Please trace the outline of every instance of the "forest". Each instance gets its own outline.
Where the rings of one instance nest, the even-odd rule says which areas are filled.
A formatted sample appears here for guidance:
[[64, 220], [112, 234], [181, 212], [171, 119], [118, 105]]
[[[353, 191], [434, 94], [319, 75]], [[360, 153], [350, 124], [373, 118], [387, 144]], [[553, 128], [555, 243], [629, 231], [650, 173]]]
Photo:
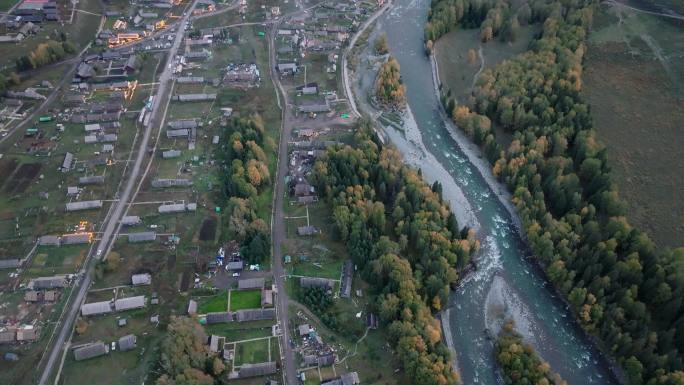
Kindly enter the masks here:
[[406, 87], [402, 84], [400, 74], [400, 66], [397, 60], [390, 56], [387, 61], [383, 63], [379, 70], [375, 85], [375, 96], [381, 104], [389, 108], [400, 109], [406, 104]]
[[541, 385], [568, 385], [557, 373], [552, 372], [548, 363], [542, 361], [532, 346], [523, 342], [522, 336], [514, 330], [514, 323], [511, 321], [507, 321], [496, 339], [495, 347], [496, 353], [496, 360], [501, 369], [505, 384], [513, 385], [524, 385], [528, 384]]
[[[582, 66], [586, 48], [585, 42], [597, 3], [591, 0], [551, 1], [531, 0], [514, 10], [511, 3], [501, 0], [434, 0], [425, 33], [428, 40], [433, 40], [454, 28], [480, 28], [489, 19], [495, 36], [500, 32], [496, 27], [515, 16], [520, 21], [543, 23], [543, 28], [526, 52], [482, 73], [471, 95], [469, 105], [457, 106], [453, 101], [442, 98], [448, 113], [482, 148], [493, 165], [493, 173], [513, 191], [513, 199], [524, 225], [525, 236], [537, 259], [544, 268], [548, 278], [566, 298], [584, 330], [597, 337], [602, 350], [616, 359], [631, 384], [664, 385], [684, 384], [684, 249], [658, 249], [645, 233], [631, 226], [625, 217], [625, 206], [612, 179], [605, 148], [596, 138], [589, 109], [582, 95]], [[496, 141], [494, 126], [513, 134], [513, 139], [505, 149]]]
[[370, 121], [362, 123], [356, 135], [355, 146], [336, 146], [328, 149], [326, 155], [315, 163], [312, 180], [331, 207], [336, 236], [347, 245], [348, 252], [366, 281], [372, 284], [376, 310], [387, 327], [391, 343], [395, 349], [411, 382], [416, 385], [457, 384], [458, 378], [451, 365], [449, 349], [443, 344], [439, 322], [432, 314], [446, 303], [451, 285], [458, 279], [458, 271], [468, 265], [471, 252], [479, 247], [473, 232], [466, 228], [460, 228], [448, 205], [441, 197], [441, 185], [437, 182], [431, 187], [423, 181], [419, 172], [404, 165], [400, 154], [396, 148], [383, 146], [371, 138]]
[[267, 143], [263, 122], [259, 116], [254, 117], [233, 119], [224, 132], [224, 137], [229, 138], [226, 147], [219, 155], [219, 159], [222, 163], [225, 170], [220, 176], [223, 184], [223, 198], [227, 205], [228, 216], [223, 216], [229, 239], [237, 241], [241, 246], [241, 253], [244, 259], [251, 263], [261, 263], [270, 259], [270, 231], [267, 222], [258, 216], [256, 210], [256, 199], [258, 194], [271, 184], [271, 178], [267, 164], [268, 160], [263, 148], [266, 145], [270, 152], [274, 147], [274, 143]]

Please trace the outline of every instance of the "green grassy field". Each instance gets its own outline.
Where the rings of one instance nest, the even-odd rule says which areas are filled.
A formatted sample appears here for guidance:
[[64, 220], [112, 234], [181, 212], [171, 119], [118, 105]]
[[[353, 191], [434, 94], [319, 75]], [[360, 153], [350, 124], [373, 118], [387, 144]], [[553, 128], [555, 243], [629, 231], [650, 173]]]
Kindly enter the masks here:
[[230, 294], [230, 311], [235, 311], [243, 309], [261, 308], [261, 292], [258, 290], [246, 290], [244, 291], [232, 290]]
[[236, 344], [235, 361], [235, 366], [239, 366], [246, 363], [259, 363], [269, 361], [269, 339], [263, 339], [241, 343]]
[[680, 129], [684, 116], [684, 32], [664, 19], [627, 10], [619, 12], [604, 5], [595, 18], [593, 31], [590, 35], [584, 75], [585, 93], [591, 106], [595, 125], [601, 141], [607, 146], [615, 181], [628, 204], [628, 216], [632, 224], [647, 232], [659, 245], [680, 247], [684, 238], [684, 202], [679, 198], [684, 192], [684, 176], [677, 167], [670, 167], [671, 162], [684, 158], [684, 134]]
[[[238, 329], [227, 327], [231, 324], [213, 324], [213, 325], [204, 325], [205, 332], [209, 335], [217, 335], [225, 337], [227, 342], [232, 342], [254, 338], [267, 337], [272, 335], [272, 330], [270, 326], [253, 328]], [[244, 326], [252, 326], [250, 325], [241, 325]]]
[[[540, 29], [536, 26], [521, 27], [517, 38], [512, 44], [496, 40], [481, 44], [479, 37], [479, 29], [471, 29], [467, 30], [457, 29], [441, 37], [437, 42], [435, 50], [435, 57], [438, 63], [440, 79], [445, 90], [451, 90], [453, 96], [461, 103], [466, 103], [474, 82], [474, 77], [479, 72], [481, 67], [485, 69], [493, 67], [504, 60], [525, 51], [534, 34]], [[469, 62], [467, 58], [467, 52], [472, 49], [476, 54], [481, 47], [484, 64], [477, 54], [475, 61]]]
[[213, 296], [202, 298], [199, 299], [198, 312], [201, 314], [213, 312], [223, 312], [227, 311], [228, 300], [227, 293], [222, 292]]
[[20, 1], [16, 0], [0, 0], [0, 11], [4, 11], [3, 12], [8, 10], [17, 3]]

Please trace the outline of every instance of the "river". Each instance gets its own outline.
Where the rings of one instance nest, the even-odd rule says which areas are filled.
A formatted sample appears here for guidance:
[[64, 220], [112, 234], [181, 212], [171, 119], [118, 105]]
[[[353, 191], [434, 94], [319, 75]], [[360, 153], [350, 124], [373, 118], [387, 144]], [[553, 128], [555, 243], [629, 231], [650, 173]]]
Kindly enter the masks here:
[[[439, 101], [434, 91], [431, 61], [424, 55], [423, 40], [423, 28], [431, 0], [395, 0], [395, 5], [379, 18], [370, 39], [370, 46], [379, 32], [387, 33], [391, 54], [400, 62], [403, 81], [407, 88], [410, 111], [404, 133], [388, 128], [388, 135], [404, 154], [410, 164], [421, 168], [427, 181], [440, 180], [444, 187], [445, 198], [450, 200], [461, 224], [477, 229], [482, 246], [476, 258], [478, 262], [478, 270], [466, 278], [450, 298], [449, 307], [444, 313], [445, 329], [449, 331], [445, 336], [456, 351], [456, 364], [464, 384], [496, 384], [500, 382], [493, 356], [493, 344], [483, 331], [487, 328], [496, 332], [504, 318], [515, 320], [517, 330], [535, 347], [542, 358], [571, 385], [598, 384], [618, 384], [610, 373], [608, 363], [593, 347], [539, 270], [526, 257], [526, 250], [508, 211], [482, 175], [489, 172], [480, 159], [469, 158], [459, 146], [443, 120], [439, 110]], [[362, 60], [358, 67], [355, 89], [362, 106], [368, 108], [363, 99], [372, 82], [374, 71]]]

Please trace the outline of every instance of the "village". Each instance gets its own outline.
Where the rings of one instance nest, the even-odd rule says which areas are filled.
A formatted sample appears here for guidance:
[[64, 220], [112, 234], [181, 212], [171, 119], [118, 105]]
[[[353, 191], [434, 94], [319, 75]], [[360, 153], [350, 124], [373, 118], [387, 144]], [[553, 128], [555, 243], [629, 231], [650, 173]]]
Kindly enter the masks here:
[[[124, 370], [122, 382], [146, 379], [171, 317], [189, 317], [198, 321], [207, 336], [206, 349], [224, 362], [226, 378], [248, 384], [286, 382], [286, 349], [296, 352], [295, 372], [303, 384], [358, 385], [377, 373], [363, 356], [388, 349], [376, 330], [379, 324], [354, 265], [334, 237], [327, 206], [309, 177], [314, 164], [329, 146], [346, 143], [353, 137], [353, 121], [340, 76], [343, 54], [351, 35], [380, 4], [375, 2], [333, 1], [319, 3], [243, 1], [224, 5], [202, 0], [191, 6], [186, 2], [143, 2], [131, 7], [108, 4], [100, 31], [66, 78], [33, 79], [9, 90], [0, 103], [0, 179], [2, 195], [0, 202], [0, 358], [10, 365], [0, 376], [11, 381], [26, 376], [25, 383], [39, 382], [39, 373], [30, 369], [49, 365], [47, 350], [60, 336], [60, 321], [74, 314], [73, 323], [55, 360], [51, 380], [66, 383], [85, 378], [96, 384], [112, 383], [96, 377], [104, 369]], [[270, 254], [256, 262], [244, 255], [246, 246], [229, 237], [228, 222], [232, 208], [224, 196], [224, 154], [236, 119], [259, 117], [265, 128], [264, 147], [278, 142], [282, 115], [274, 97], [279, 86], [293, 104], [288, 123], [295, 127], [288, 149], [287, 177], [282, 181], [288, 194], [283, 206], [286, 239], [283, 245], [284, 286], [279, 287]], [[38, 32], [53, 20], [50, 2], [45, 7], [29, 12], [17, 7], [16, 28]], [[258, 193], [255, 215], [270, 224], [275, 186], [273, 181]], [[308, 308], [303, 298], [310, 292], [323, 293], [333, 304], [324, 313]], [[277, 151], [268, 151], [264, 163], [275, 177]], [[135, 171], [130, 200], [120, 202], [129, 177]], [[167, 70], [171, 77], [169, 92], [162, 93], [160, 78]], [[113, 241], [105, 249], [99, 245], [111, 232]], [[149, 145], [139, 147], [149, 126]], [[58, 6], [60, 21], [70, 9]], [[143, 167], [133, 171], [138, 153]], [[332, 315], [343, 328], [328, 321]], [[116, 223], [110, 220], [122, 208]], [[288, 330], [281, 330], [287, 317]]]

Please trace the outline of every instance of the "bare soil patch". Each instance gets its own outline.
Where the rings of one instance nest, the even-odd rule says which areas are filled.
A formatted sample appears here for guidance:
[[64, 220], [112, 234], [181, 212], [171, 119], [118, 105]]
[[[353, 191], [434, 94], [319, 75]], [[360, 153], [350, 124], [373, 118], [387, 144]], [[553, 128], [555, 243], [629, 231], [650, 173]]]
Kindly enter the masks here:
[[22, 164], [13, 176], [11, 180], [6, 184], [5, 189], [7, 193], [15, 194], [22, 193], [27, 189], [29, 185], [38, 175], [43, 165], [39, 163], [29, 163], [27, 164]]
[[199, 237], [201, 241], [213, 241], [215, 237], [217, 225], [217, 219], [214, 217], [210, 217], [205, 219], [204, 220], [200, 231], [200, 235]]

